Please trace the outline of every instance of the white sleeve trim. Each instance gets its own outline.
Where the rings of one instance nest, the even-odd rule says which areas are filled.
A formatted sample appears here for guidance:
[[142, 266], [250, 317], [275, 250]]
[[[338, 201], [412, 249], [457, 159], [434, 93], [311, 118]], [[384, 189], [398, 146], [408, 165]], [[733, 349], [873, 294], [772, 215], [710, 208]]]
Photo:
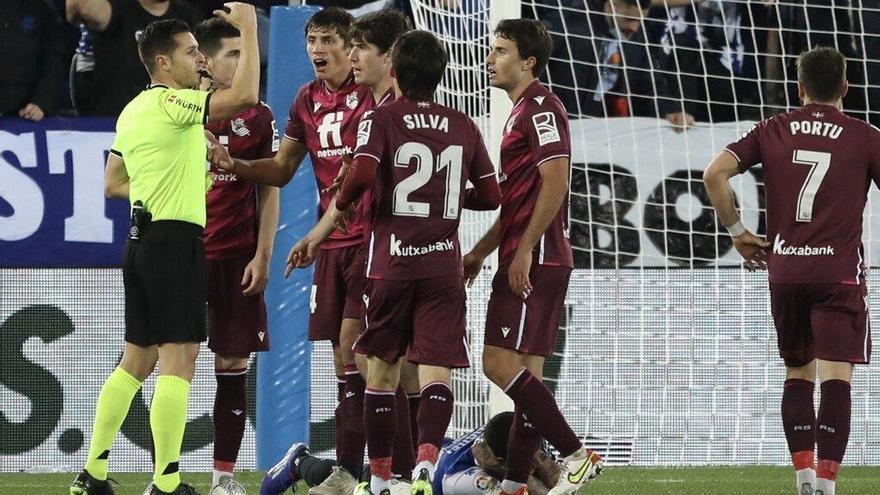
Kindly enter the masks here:
[[742, 161], [738, 155], [733, 151], [729, 148], [725, 148], [724, 150], [734, 156], [738, 163], [742, 163]]
[[492, 172], [481, 176], [477, 179], [482, 179], [498, 175], [494, 171]]
[[372, 154], [364, 152], [357, 152], [353, 157], [353, 158], [357, 158], [359, 156], [367, 156], [371, 158], [372, 158], [378, 162], [381, 162], [381, 159]]
[[536, 166], [539, 166], [544, 163], [550, 160], [557, 158], [570, 158], [570, 154], [558, 154], [556, 155], [550, 156], [543, 159], [536, 164]]
[[285, 133], [284, 136], [284, 138], [294, 141], [301, 142], [300, 140]]

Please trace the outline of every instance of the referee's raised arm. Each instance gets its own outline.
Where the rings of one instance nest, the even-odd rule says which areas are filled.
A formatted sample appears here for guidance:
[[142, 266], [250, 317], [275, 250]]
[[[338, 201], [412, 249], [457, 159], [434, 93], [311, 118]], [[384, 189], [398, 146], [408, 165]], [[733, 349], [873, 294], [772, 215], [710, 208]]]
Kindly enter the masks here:
[[218, 10], [213, 13], [238, 28], [241, 34], [241, 48], [239, 65], [233, 77], [231, 87], [218, 90], [213, 93], [209, 101], [208, 109], [209, 119], [213, 121], [226, 119], [245, 109], [257, 104], [259, 99], [260, 63], [257, 36], [257, 23], [255, 9], [252, 5], [239, 2], [232, 2], [224, 4], [230, 11]]

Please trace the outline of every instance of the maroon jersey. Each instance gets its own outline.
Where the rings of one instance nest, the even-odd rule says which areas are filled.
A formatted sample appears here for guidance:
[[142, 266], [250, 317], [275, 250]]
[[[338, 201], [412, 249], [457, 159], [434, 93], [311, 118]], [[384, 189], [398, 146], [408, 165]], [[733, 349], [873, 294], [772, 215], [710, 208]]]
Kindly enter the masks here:
[[370, 157], [379, 162], [376, 180], [371, 189], [371, 203], [368, 208], [371, 227], [368, 238], [367, 276], [374, 279], [415, 280], [462, 273], [462, 260], [458, 237], [458, 229], [466, 182], [474, 183], [495, 173], [478, 128], [465, 114], [432, 102], [416, 102], [403, 97], [374, 110], [359, 126], [356, 155]]
[[[252, 253], [256, 246], [258, 225], [257, 220], [256, 185], [252, 182], [240, 179], [236, 174], [219, 169], [212, 165], [213, 184], [207, 195], [207, 220], [203, 235], [207, 259], [224, 259]], [[262, 102], [241, 112], [229, 119], [206, 124], [205, 128], [213, 133], [227, 148], [232, 157], [248, 160], [270, 157], [278, 150], [279, 142], [274, 118], [270, 108]]]
[[[315, 80], [301, 87], [290, 110], [289, 119], [285, 129], [285, 137], [305, 143], [311, 159], [320, 197], [319, 218], [325, 213], [334, 195], [320, 192], [332, 185], [342, 165], [343, 156], [352, 153], [355, 145], [358, 124], [365, 112], [374, 106], [373, 97], [369, 88], [356, 84], [351, 75], [337, 91], [330, 91], [323, 81]], [[330, 249], [359, 244], [363, 239], [362, 217], [358, 216], [348, 224], [348, 233], [335, 232], [322, 244], [321, 249]]]
[[[532, 216], [542, 182], [538, 167], [543, 163], [555, 158], [570, 158], [570, 139], [566, 110], [558, 98], [537, 80], [528, 86], [514, 105], [504, 130], [501, 146], [501, 174], [499, 178], [502, 194], [500, 219], [501, 239], [499, 254], [499, 265], [510, 263]], [[533, 260], [536, 264], [573, 267], [573, 256], [569, 239], [569, 197], [567, 192], [563, 205], [535, 247]]]
[[792, 112], [775, 116], [757, 124], [739, 140], [726, 148], [738, 161], [741, 172], [762, 162], [765, 183], [767, 211], [767, 237], [773, 244], [768, 265], [770, 281], [774, 283], [861, 283], [864, 277], [864, 253], [861, 241], [863, 214], [871, 179], [880, 180], [880, 131], [865, 122], [848, 117], [833, 106], [810, 104]]

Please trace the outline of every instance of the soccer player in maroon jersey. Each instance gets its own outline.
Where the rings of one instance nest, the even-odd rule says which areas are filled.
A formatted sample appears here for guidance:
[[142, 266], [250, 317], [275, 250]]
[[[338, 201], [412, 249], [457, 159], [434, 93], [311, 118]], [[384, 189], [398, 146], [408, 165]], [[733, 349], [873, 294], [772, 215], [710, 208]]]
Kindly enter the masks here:
[[[391, 75], [391, 48], [398, 37], [410, 29], [409, 21], [403, 13], [394, 9], [383, 9], [358, 18], [350, 29], [351, 47], [350, 58], [355, 82], [371, 89], [374, 108], [395, 101], [394, 79]], [[392, 473], [408, 479], [415, 464], [415, 453], [413, 449], [413, 434], [420, 396], [417, 368], [409, 362], [404, 362], [401, 371], [401, 386], [396, 392], [398, 424], [392, 460]], [[353, 364], [345, 366], [346, 386], [345, 409], [341, 412], [351, 418], [343, 422], [349, 427], [360, 426], [358, 431], [344, 435], [342, 442], [359, 442], [361, 457], [363, 450], [363, 402], [367, 361], [362, 357], [357, 361], [361, 371]], [[323, 242], [336, 230], [328, 211], [317, 225], [291, 249], [286, 274], [294, 267], [304, 268], [310, 265]], [[311, 495], [332, 495], [344, 490], [349, 495], [351, 491], [349, 485], [355, 481], [345, 470], [336, 470], [326, 481], [310, 490]], [[348, 166], [344, 165], [328, 193], [335, 193]], [[361, 244], [362, 260], [366, 260], [365, 246]], [[360, 215], [366, 214], [362, 209]]]
[[[418, 462], [413, 473], [412, 493], [431, 495], [430, 485], [444, 434], [453, 412], [453, 398], [449, 383], [452, 368], [469, 367], [465, 330], [465, 300], [458, 229], [461, 208], [495, 209], [500, 198], [494, 170], [477, 127], [466, 115], [433, 102], [433, 94], [444, 73], [448, 56], [436, 36], [424, 31], [412, 31], [400, 37], [393, 48], [392, 61], [401, 98], [377, 109], [360, 123], [354, 160], [335, 201], [333, 213], [335, 221], [344, 223], [345, 213], [369, 188], [367, 279], [364, 293], [366, 329], [356, 342], [355, 352], [368, 356], [368, 373], [364, 412], [371, 474], [370, 484], [362, 484], [356, 493], [390, 494], [392, 444], [395, 433], [395, 391], [399, 384], [400, 360], [404, 357], [418, 364], [422, 388], [418, 419]], [[467, 180], [476, 187], [465, 191]]]
[[[279, 190], [272, 186], [258, 186], [252, 182], [239, 179], [235, 174], [216, 169], [212, 171], [213, 185], [207, 195], [207, 221], [203, 237], [208, 261], [208, 315], [209, 347], [215, 354], [215, 369], [217, 384], [213, 415], [214, 431], [214, 464], [212, 486], [237, 484], [232, 478], [245, 427], [247, 412], [246, 376], [251, 353], [270, 349], [266, 311], [263, 293], [268, 281], [268, 271], [279, 214]], [[273, 115], [269, 107], [261, 102], [227, 119], [209, 122], [206, 126], [228, 150], [231, 156], [246, 159], [269, 158], [278, 150], [279, 142]], [[215, 89], [230, 87], [239, 60], [241, 40], [239, 31], [227, 22], [215, 17], [198, 25], [194, 32]]]
[[[783, 426], [796, 474], [797, 494], [835, 495], [835, 480], [846, 449], [850, 428], [851, 404], [850, 382], [855, 364], [868, 364], [871, 348], [862, 229], [863, 215], [871, 180], [880, 184], [880, 131], [865, 122], [848, 117], [841, 112], [841, 102], [848, 89], [845, 57], [832, 48], [817, 48], [802, 54], [798, 60], [799, 94], [804, 107], [763, 120], [718, 155], [705, 171], [704, 182], [720, 222], [726, 226], [748, 269], [768, 268], [771, 308], [777, 334], [779, 352], [787, 368], [781, 408]], [[757, 237], [742, 225], [728, 180], [759, 163], [763, 164], [767, 204], [767, 240]], [[817, 416], [813, 400], [817, 375], [821, 383], [821, 398]], [[818, 451], [818, 464], [814, 464], [814, 446]]]
[[500, 218], [464, 258], [465, 276], [471, 281], [478, 274], [486, 256], [499, 247], [499, 268], [495, 276], [487, 312], [483, 363], [485, 374], [514, 400], [516, 413], [506, 457], [508, 470], [500, 488], [505, 493], [520, 494], [525, 491], [532, 459], [543, 435], [565, 458], [563, 477], [550, 494], [571, 494], [601, 470], [601, 457], [583, 448], [561, 413], [552, 394], [542, 381], [544, 360], [553, 350], [573, 262], [568, 233], [568, 205], [570, 166], [570, 143], [566, 111], [559, 99], [538, 81], [552, 50], [552, 40], [541, 22], [527, 19], [503, 20], [498, 24], [487, 60], [490, 85], [506, 91], [514, 104], [505, 128], [501, 145], [501, 182], [502, 197]]
[[[356, 140], [357, 125], [364, 113], [373, 106], [372, 96], [369, 89], [355, 83], [348, 54], [350, 49], [349, 31], [354, 18], [343, 9], [330, 7], [317, 12], [306, 22], [305, 31], [308, 54], [312, 61], [316, 79], [300, 88], [291, 108], [289, 118], [278, 153], [273, 158], [254, 160], [234, 160], [227, 164], [218, 163], [241, 178], [281, 187], [291, 179], [307, 152], [311, 159], [320, 195], [319, 218], [327, 209], [334, 195], [325, 191], [331, 186], [343, 163], [343, 157], [352, 153]], [[311, 296], [309, 331], [310, 340], [329, 340], [333, 346], [335, 371], [337, 376], [336, 442], [337, 462], [348, 475], [349, 488], [353, 488], [362, 466], [364, 443], [363, 435], [358, 441], [358, 425], [348, 425], [348, 421], [362, 422], [362, 415], [346, 414], [346, 395], [358, 386], [348, 381], [357, 374], [345, 375], [345, 367], [354, 365], [354, 357], [351, 347], [362, 329], [364, 262], [360, 248], [363, 226], [355, 220], [347, 232], [336, 232], [323, 244], [317, 257]]]

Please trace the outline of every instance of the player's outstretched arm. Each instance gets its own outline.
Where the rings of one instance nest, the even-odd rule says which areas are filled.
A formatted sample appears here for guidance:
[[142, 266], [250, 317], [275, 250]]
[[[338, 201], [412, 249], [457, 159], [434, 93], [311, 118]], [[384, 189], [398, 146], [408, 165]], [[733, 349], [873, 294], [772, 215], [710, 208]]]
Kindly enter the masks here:
[[286, 279], [295, 268], [305, 268], [311, 265], [314, 261], [321, 244], [336, 230], [332, 213], [335, 209], [335, 197], [331, 202], [326, 212], [319, 221], [308, 234], [297, 242], [291, 249], [287, 257], [284, 276]]
[[231, 87], [226, 89], [221, 89], [212, 94], [209, 102], [208, 117], [212, 122], [228, 118], [245, 109], [257, 104], [259, 100], [259, 83], [260, 75], [259, 52], [257, 41], [257, 20], [254, 6], [239, 2], [231, 2], [223, 4], [231, 11], [216, 10], [214, 14], [230, 23], [241, 32], [241, 48], [239, 65], [235, 71]]
[[232, 172], [244, 179], [266, 185], [282, 187], [288, 183], [294, 176], [307, 152], [305, 144], [295, 140], [284, 138], [281, 142], [280, 149], [273, 157], [254, 160], [233, 159], [228, 161], [221, 160], [219, 156], [217, 160], [211, 160], [214, 164], [221, 168]]
[[104, 183], [105, 196], [108, 198], [129, 198], [129, 177], [123, 159], [113, 153], [109, 153], [105, 170]]
[[745, 260], [745, 267], [751, 271], [766, 268], [766, 249], [771, 243], [751, 233], [743, 226], [735, 204], [734, 196], [728, 180], [740, 173], [738, 160], [729, 151], [722, 151], [708, 166], [703, 175], [704, 183], [711, 202], [721, 223], [728, 229], [735, 247]]

